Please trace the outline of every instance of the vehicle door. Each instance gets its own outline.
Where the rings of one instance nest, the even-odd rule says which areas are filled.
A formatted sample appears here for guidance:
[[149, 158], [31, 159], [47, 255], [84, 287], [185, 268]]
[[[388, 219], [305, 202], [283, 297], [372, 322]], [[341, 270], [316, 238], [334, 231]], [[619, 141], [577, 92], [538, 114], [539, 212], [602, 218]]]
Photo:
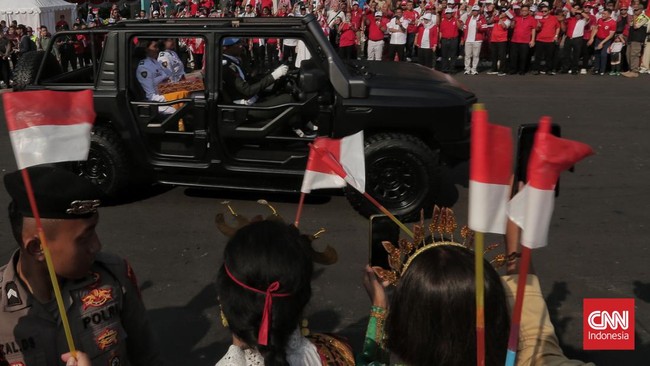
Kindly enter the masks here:
[[126, 92], [130, 111], [137, 124], [138, 131], [143, 138], [150, 159], [157, 165], [174, 164], [178, 162], [205, 162], [209, 159], [208, 152], [209, 142], [206, 122], [209, 114], [209, 92], [206, 81], [211, 77], [213, 67], [205, 67], [212, 62], [203, 56], [212, 50], [209, 34], [200, 34], [189, 32], [150, 31], [127, 34], [127, 63]]

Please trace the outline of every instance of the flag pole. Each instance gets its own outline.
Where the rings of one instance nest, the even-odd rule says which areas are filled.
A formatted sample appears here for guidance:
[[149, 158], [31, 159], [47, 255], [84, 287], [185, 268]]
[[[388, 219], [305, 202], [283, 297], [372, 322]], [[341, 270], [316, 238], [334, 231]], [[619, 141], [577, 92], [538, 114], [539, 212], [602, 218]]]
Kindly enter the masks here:
[[303, 192], [301, 192], [295, 219], [294, 224], [295, 227], [298, 228], [300, 219], [301, 218], [302, 210], [304, 205], [304, 201], [306, 194]]
[[484, 308], [484, 263], [483, 259], [484, 247], [484, 233], [476, 231], [474, 241], [475, 264], [476, 308], [476, 331], [477, 353], [477, 366], [485, 366], [485, 331]]
[[516, 358], [521, 318], [524, 296], [524, 292], [530, 265], [531, 257], [531, 249], [525, 246], [522, 247], [517, 287], [516, 299], [512, 315], [511, 326], [506, 361], [505, 366], [514, 366]]
[[57, 277], [54, 268], [50, 252], [42, 225], [29, 175], [26, 169], [21, 169], [22, 178], [25, 184], [26, 191], [32, 212], [33, 213], [41, 246], [46, 260], [46, 264], [48, 271], [60, 316], [69, 350], [72, 356], [76, 358], [76, 350], [66, 310], [63, 301]]
[[414, 238], [413, 232], [400, 221], [391, 213], [377, 201], [371, 196], [367, 192], [363, 192], [363, 195], [384, 214], [388, 217], [397, 225], [412, 239]]

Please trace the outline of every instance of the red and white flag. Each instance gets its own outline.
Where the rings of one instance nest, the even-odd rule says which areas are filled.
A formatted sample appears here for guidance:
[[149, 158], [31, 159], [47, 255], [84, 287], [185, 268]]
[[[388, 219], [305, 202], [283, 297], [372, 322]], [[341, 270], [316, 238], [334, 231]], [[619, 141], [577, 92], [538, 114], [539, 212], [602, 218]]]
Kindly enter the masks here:
[[365, 192], [365, 158], [364, 153], [363, 130], [355, 134], [339, 139], [335, 139], [320, 137], [315, 139], [310, 146], [310, 153], [301, 189], [301, 192], [308, 193], [313, 189], [336, 188], [341, 188], [349, 184], [362, 193]]
[[95, 116], [92, 90], [76, 92], [46, 91], [31, 91], [15, 93], [3, 93], [2, 102], [8, 129], [18, 168], [22, 169], [35, 165], [68, 161], [87, 160], [90, 145], [91, 131]]
[[488, 123], [487, 110], [474, 110], [472, 115], [469, 196], [469, 216], [468, 225], [470, 229], [479, 232], [505, 234], [507, 218], [506, 208], [510, 192], [510, 181], [512, 173], [513, 148], [511, 128]]
[[527, 169], [528, 182], [524, 187], [508, 204], [508, 216], [523, 230], [522, 245], [532, 249], [546, 246], [551, 217], [554, 209], [555, 194], [554, 189], [561, 172], [568, 169], [576, 163], [589, 155], [593, 154], [593, 150], [586, 144], [553, 136], [550, 132], [551, 124], [549, 117], [543, 117], [535, 134], [534, 142]]

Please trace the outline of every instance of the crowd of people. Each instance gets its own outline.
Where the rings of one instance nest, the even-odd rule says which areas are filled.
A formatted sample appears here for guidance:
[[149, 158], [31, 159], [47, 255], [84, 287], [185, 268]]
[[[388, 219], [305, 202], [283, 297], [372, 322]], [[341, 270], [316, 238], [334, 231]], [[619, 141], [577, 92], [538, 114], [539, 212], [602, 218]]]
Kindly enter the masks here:
[[[293, 366], [360, 365], [462, 366], [474, 364], [476, 358], [474, 262], [470, 235], [462, 234], [463, 243], [448, 241], [456, 229], [455, 225], [430, 224], [431, 236], [417, 235], [413, 241], [398, 244], [404, 254], [386, 253], [392, 272], [366, 266], [362, 281], [372, 304], [363, 349], [355, 356], [347, 342], [331, 334], [311, 333], [302, 318], [311, 297], [314, 263], [333, 264], [337, 256], [315, 250], [312, 242], [317, 235], [303, 235], [295, 226], [284, 223], [271, 206], [273, 214], [264, 220], [256, 218], [250, 222], [230, 208], [238, 227], [224, 226], [224, 217], [217, 215], [217, 226], [229, 237], [222, 260], [215, 264], [216, 284], [222, 324], [231, 333], [232, 343], [216, 366], [287, 365]], [[69, 365], [163, 365], [140, 295], [134, 271], [126, 261], [115, 255], [101, 252], [101, 241], [96, 232], [102, 195], [98, 188], [82, 177], [59, 167], [35, 166], [27, 169], [42, 221], [43, 235], [31, 209], [21, 171], [5, 174], [4, 185], [12, 200], [8, 208], [11, 230], [17, 247], [8, 263], [0, 269], [0, 340], [0, 364], [58, 365], [60, 357]], [[510, 314], [517, 285], [519, 228], [510, 221], [505, 237], [507, 274], [501, 277], [489, 262], [485, 261], [485, 366], [503, 365], [506, 355]], [[517, 365], [594, 365], [567, 359], [560, 348], [536, 277], [531, 274], [527, 283]], [[47, 243], [74, 339], [80, 352], [68, 353], [53, 286], [48, 273], [44, 239]], [[447, 224], [453, 220], [451, 209], [444, 209]], [[396, 284], [395, 292], [389, 297], [384, 288]]]
[[[170, 17], [210, 17], [301, 16], [312, 14], [317, 18], [325, 34], [344, 59], [386, 60], [415, 62], [446, 72], [454, 73], [459, 60], [463, 65], [464, 74], [477, 75], [480, 68], [486, 69], [488, 74], [500, 75], [533, 73], [551, 75], [556, 73], [610, 75], [633, 77], [650, 72], [650, 48], [648, 40], [648, 16], [641, 0], [593, 1], [486, 0], [482, 1], [434, 0], [365, 1], [333, 0], [308, 2], [285, 0], [249, 0], [219, 4], [210, 0], [192, 0], [188, 2], [178, 0], [172, 5], [155, 1], [149, 12], [151, 18]], [[147, 11], [140, 11], [139, 18], [147, 18]]]

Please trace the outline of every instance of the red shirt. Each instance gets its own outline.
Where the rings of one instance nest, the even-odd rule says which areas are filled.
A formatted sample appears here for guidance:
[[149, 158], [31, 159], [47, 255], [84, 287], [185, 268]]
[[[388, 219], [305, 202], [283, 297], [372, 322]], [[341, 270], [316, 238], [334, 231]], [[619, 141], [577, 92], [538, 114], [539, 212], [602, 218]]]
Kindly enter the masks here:
[[[484, 37], [484, 33], [486, 32], [487, 28], [487, 24], [485, 19], [483, 16], [479, 15], [476, 20], [476, 24], [475, 41], [483, 41]], [[468, 35], [468, 27], [472, 18], [473, 17], [469, 16], [462, 26], [464, 31], [463, 36], [463, 40], [466, 40]]]
[[610, 33], [611, 32], [615, 32], [616, 30], [616, 22], [612, 19], [611, 18], [605, 21], [602, 18], [598, 20], [597, 25], [598, 26], [597, 30], [596, 37], [602, 40], [608, 37]]
[[596, 25], [596, 23], [597, 21], [595, 16], [591, 14], [589, 14], [589, 20], [587, 25], [585, 26], [583, 38], [587, 40], [589, 40], [591, 36], [592, 32], [591, 28]]
[[440, 22], [440, 30], [441, 38], [457, 38], [459, 34], [458, 26], [458, 22], [457, 18], [453, 17], [449, 19], [445, 15]]
[[406, 10], [404, 11], [403, 12], [403, 17], [409, 21], [409, 25], [407, 27], [407, 33], [414, 33], [418, 30], [415, 24], [418, 17], [418, 14], [413, 10]]
[[375, 20], [370, 20], [369, 24], [368, 25], [368, 36], [369, 40], [376, 41], [382, 41], [384, 38], [384, 32], [380, 29], [380, 26], [387, 27], [385, 26], [388, 24], [389, 20], [383, 17], [382, 17], [380, 21], [380, 25], [378, 27]]
[[530, 43], [532, 35], [532, 31], [537, 28], [537, 21], [530, 15], [526, 17], [518, 16], [517, 15], [514, 19], [515, 24], [511, 41], [513, 43]]
[[418, 47], [422, 48], [422, 41], [424, 32], [427, 31], [429, 32], [429, 44], [424, 47], [425, 48], [431, 49], [438, 44], [438, 27], [436, 24], [427, 30], [422, 24], [418, 26], [417, 31], [415, 42]]
[[271, 0], [261, 0], [261, 9], [262, 9], [266, 7], [271, 11], [269, 12], [273, 12], [273, 1]]
[[354, 27], [356, 30], [361, 29], [361, 26], [363, 18], [363, 13], [360, 9], [355, 12], [354, 10], [350, 12], [350, 22]]
[[[506, 26], [505, 30], [501, 23], [500, 25], [499, 20], [495, 20], [493, 29], [491, 33], [490, 42], [496, 43], [501, 42], [507, 42], [508, 38], [508, 30]], [[506, 22], [507, 24], [507, 19]]]
[[541, 25], [541, 29], [539, 31], [536, 36], [536, 40], [540, 42], [554, 42], [556, 33], [559, 28], [560, 28], [560, 24], [558, 20], [555, 15], [551, 15], [541, 18], [539, 21]]
[[355, 32], [352, 27], [351, 24], [346, 22], [341, 24], [338, 30], [340, 35], [339, 47], [351, 46], [356, 44], [356, 36]]

